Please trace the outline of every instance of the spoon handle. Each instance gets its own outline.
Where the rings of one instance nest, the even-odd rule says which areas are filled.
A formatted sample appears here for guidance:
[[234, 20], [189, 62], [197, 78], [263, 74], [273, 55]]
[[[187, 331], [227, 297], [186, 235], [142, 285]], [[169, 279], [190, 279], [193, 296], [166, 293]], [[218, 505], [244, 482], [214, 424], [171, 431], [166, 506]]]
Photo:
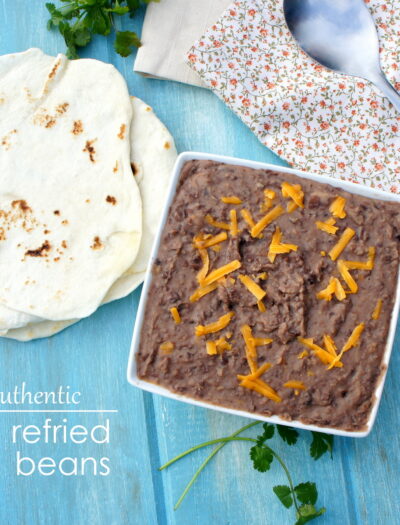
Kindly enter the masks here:
[[373, 82], [383, 93], [391, 102], [397, 110], [400, 113], [400, 95], [393, 87], [389, 82], [383, 72], [379, 72], [372, 80]]

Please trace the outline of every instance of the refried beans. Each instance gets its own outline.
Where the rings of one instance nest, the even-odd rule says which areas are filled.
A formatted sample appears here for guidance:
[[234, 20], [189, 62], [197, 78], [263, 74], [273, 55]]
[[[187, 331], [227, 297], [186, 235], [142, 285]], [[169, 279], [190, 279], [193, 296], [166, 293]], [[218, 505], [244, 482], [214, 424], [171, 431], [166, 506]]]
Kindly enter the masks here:
[[277, 415], [285, 420], [355, 431], [365, 428], [374, 400], [374, 393], [383, 369], [382, 363], [395, 298], [399, 261], [400, 220], [398, 203], [370, 199], [289, 174], [230, 165], [218, 162], [193, 160], [184, 165], [162, 237], [159, 252], [153, 268], [137, 359], [138, 377], [187, 397], [264, 416]]

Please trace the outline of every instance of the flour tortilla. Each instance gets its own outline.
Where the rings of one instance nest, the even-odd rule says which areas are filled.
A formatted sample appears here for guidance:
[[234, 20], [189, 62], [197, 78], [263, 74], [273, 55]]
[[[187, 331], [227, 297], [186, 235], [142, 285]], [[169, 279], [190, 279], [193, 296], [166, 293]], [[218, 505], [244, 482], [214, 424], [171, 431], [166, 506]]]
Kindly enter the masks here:
[[133, 264], [139, 249], [142, 230], [142, 213], [140, 192], [131, 171], [129, 130], [131, 125], [132, 109], [126, 85], [122, 77], [113, 66], [89, 59], [68, 61], [62, 54], [55, 58], [46, 55], [36, 48], [23, 53], [0, 57], [0, 272], [2, 279], [0, 305], [10, 309], [15, 322], [15, 312], [56, 321], [90, 315], [101, 303], [113, 283]]
[[[170, 178], [177, 154], [172, 136], [147, 104], [135, 97], [131, 97], [133, 116], [130, 133], [131, 141], [131, 161], [134, 166], [135, 176], [139, 186], [143, 204], [143, 234], [137, 258], [131, 267], [114, 283], [105, 297], [103, 302], [109, 302], [126, 296], [143, 282], [150, 256], [152, 246], [165, 202]], [[9, 330], [4, 336], [10, 338], [24, 341], [51, 336], [79, 321], [79, 319], [55, 322], [39, 319], [40, 322], [29, 322], [20, 328]]]

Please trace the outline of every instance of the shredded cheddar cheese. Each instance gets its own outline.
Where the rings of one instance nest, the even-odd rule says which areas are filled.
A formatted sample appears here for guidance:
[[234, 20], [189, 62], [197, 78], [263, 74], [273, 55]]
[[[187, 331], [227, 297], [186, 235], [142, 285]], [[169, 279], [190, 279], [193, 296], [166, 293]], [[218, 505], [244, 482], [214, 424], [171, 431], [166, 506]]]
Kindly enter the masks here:
[[217, 245], [215, 245], [211, 247], [211, 248], [214, 252], [219, 253], [221, 249], [221, 245], [219, 244]]
[[159, 347], [160, 351], [166, 354], [168, 354], [172, 352], [174, 348], [174, 344], [171, 342], [168, 341], [166, 342], [161, 343]]
[[242, 203], [242, 201], [239, 197], [235, 196], [227, 196], [225, 197], [221, 197], [221, 201], [224, 203], [229, 204], [235, 204], [237, 205]]
[[215, 246], [224, 241], [227, 240], [228, 237], [226, 232], [222, 232], [214, 236], [212, 236], [208, 235], [201, 238], [198, 236], [195, 237], [194, 242], [195, 247], [199, 249], [204, 249]]
[[317, 298], [322, 300], [331, 301], [333, 294], [340, 302], [346, 298], [346, 293], [338, 278], [331, 277], [329, 283], [327, 287], [316, 294]]
[[255, 225], [251, 230], [252, 237], [257, 237], [267, 226], [285, 212], [281, 205], [277, 205], [269, 212], [259, 221]]
[[263, 272], [259, 274], [258, 273], [257, 278], [258, 278], [262, 280], [266, 280], [268, 276], [267, 277], [267, 272]]
[[269, 338], [253, 338], [254, 342], [254, 343], [256, 347], [261, 346], [267, 345], [273, 342], [273, 339]]
[[344, 210], [346, 202], [346, 199], [340, 196], [338, 196], [331, 204], [329, 209], [333, 216], [338, 218], [343, 220], [346, 216], [346, 212]]
[[258, 369], [257, 362], [257, 352], [255, 343], [250, 326], [249, 325], [245, 325], [241, 327], [241, 331], [245, 344], [246, 356], [251, 372], [253, 373]]
[[355, 327], [352, 333], [346, 342], [341, 351], [328, 367], [330, 369], [338, 364], [342, 364], [341, 361], [343, 354], [352, 348], [358, 345], [362, 333], [365, 327], [365, 323], [361, 323]]
[[242, 217], [248, 226], [250, 230], [255, 227], [255, 223], [250, 212], [246, 209], [242, 209], [240, 212]]
[[216, 282], [211, 284], [204, 287], [199, 287], [190, 297], [190, 302], [195, 302], [197, 301], [209, 293], [213, 291], [218, 287], [218, 283]]
[[182, 321], [181, 317], [177, 308], [176, 307], [172, 307], [171, 309], [170, 307], [170, 311], [174, 321], [175, 321], [176, 324], [180, 324]]
[[374, 266], [375, 254], [376, 252], [375, 247], [369, 247], [368, 252], [368, 258], [366, 262], [358, 261], [344, 261], [345, 264], [348, 269], [351, 270], [357, 269], [362, 270], [367, 270], [371, 271], [372, 270]]
[[292, 185], [284, 181], [281, 186], [282, 190], [282, 196], [285, 198], [291, 198], [298, 208], [299, 207], [304, 208], [303, 200], [304, 198], [304, 193], [300, 185]]
[[[312, 338], [306, 339], [298, 337], [298, 341], [313, 351], [315, 355], [319, 358], [322, 363], [329, 365], [337, 359], [333, 355], [319, 346], [314, 343]], [[338, 367], [342, 367], [344, 365], [339, 361], [332, 366]]]
[[316, 221], [315, 223], [318, 229], [334, 236], [339, 228], [333, 225], [336, 223], [335, 219], [331, 218], [324, 222], [320, 221]]
[[261, 207], [262, 212], [263, 211], [268, 211], [272, 206], [272, 201], [275, 199], [276, 195], [275, 191], [270, 189], [265, 189], [264, 192], [264, 201]]
[[259, 285], [248, 276], [246, 275], [239, 275], [238, 278], [247, 289], [248, 291], [254, 295], [257, 300], [257, 301], [261, 301], [265, 296], [266, 295], [266, 291], [262, 289]]
[[238, 227], [237, 218], [237, 214], [235, 209], [231, 209], [233, 210], [230, 210], [230, 232], [232, 237], [236, 237], [238, 233]]
[[275, 260], [277, 254], [283, 254], [288, 253], [291, 251], [297, 251], [298, 246], [293, 244], [285, 244], [281, 243], [282, 234], [278, 226], [272, 237], [271, 243], [269, 247], [268, 258], [272, 264]]
[[241, 264], [239, 260], [235, 260], [231, 262], [210, 272], [207, 277], [206, 277], [200, 283], [202, 287], [208, 286], [226, 275], [240, 268]]
[[243, 375], [239, 375], [236, 377], [240, 380], [243, 380], [248, 379], [253, 380], [261, 377], [265, 372], [271, 368], [272, 364], [267, 362], [257, 369], [255, 372], [245, 376]]
[[345, 261], [341, 260], [340, 259], [337, 263], [339, 273], [340, 273], [343, 279], [349, 288], [350, 292], [353, 293], [357, 293], [358, 289], [358, 285], [357, 284], [351, 275], [346, 265]]
[[323, 338], [325, 348], [329, 353], [335, 357], [337, 356], [337, 349], [334, 341], [333, 341], [332, 337], [328, 335], [324, 335]]
[[229, 312], [222, 316], [216, 321], [207, 325], [199, 325], [195, 327], [195, 335], [199, 337], [202, 336], [213, 333], [215, 333], [222, 330], [228, 326], [231, 321], [232, 317], [234, 316], [234, 312]]
[[207, 214], [205, 218], [205, 220], [208, 224], [217, 228], [222, 229], [229, 231], [230, 231], [230, 224], [224, 222], [216, 221], [211, 215]]
[[215, 341], [207, 341], [206, 344], [206, 351], [208, 355], [215, 355], [218, 353], [217, 350], [217, 346]]
[[257, 306], [259, 311], [263, 313], [267, 312], [266, 311], [266, 307], [262, 300], [258, 301], [257, 302]]
[[326, 256], [326, 252], [323, 250], [321, 250], [320, 253], [321, 256]]
[[199, 272], [198, 271], [197, 278], [198, 282], [201, 283], [205, 278], [206, 277], [209, 270], [209, 258], [208, 253], [206, 249], [198, 249], [199, 253], [202, 260], [203, 266]]
[[382, 308], [383, 303], [382, 299], [378, 299], [377, 303], [371, 316], [373, 320], [378, 320], [380, 316]]
[[302, 351], [300, 354], [298, 354], [297, 358], [299, 359], [303, 359], [303, 358], [308, 356], [309, 354], [307, 350]]
[[333, 261], [337, 261], [336, 260], [346, 247], [355, 234], [354, 230], [348, 227], [349, 228], [346, 228], [341, 237], [334, 247], [330, 250], [329, 255]]
[[301, 390], [306, 390], [307, 387], [306, 387], [302, 381], [298, 381], [292, 380], [287, 382], [282, 385], [286, 388], [296, 389]]
[[274, 390], [266, 383], [260, 379], [251, 380], [249, 379], [245, 379], [241, 381], [240, 386], [241, 386], [254, 391], [268, 398], [273, 401], [278, 403], [282, 400], [275, 390]]

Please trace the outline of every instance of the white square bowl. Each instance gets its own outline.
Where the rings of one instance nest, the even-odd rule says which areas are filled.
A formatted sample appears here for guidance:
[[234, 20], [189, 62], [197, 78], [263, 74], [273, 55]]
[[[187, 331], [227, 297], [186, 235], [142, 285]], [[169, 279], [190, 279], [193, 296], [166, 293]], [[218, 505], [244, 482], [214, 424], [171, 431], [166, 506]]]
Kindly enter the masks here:
[[400, 271], [398, 278], [394, 306], [385, 350], [382, 363], [383, 370], [375, 392], [375, 399], [366, 428], [361, 431], [347, 431], [334, 428], [308, 425], [296, 420], [290, 421], [283, 420], [278, 416], [265, 417], [260, 414], [223, 407], [174, 393], [166, 388], [140, 379], [137, 374], [136, 361], [136, 356], [139, 346], [147, 299], [152, 277], [152, 270], [154, 262], [157, 256], [164, 227], [173, 201], [183, 165], [189, 160], [209, 160], [257, 169], [261, 169], [293, 174], [301, 178], [327, 184], [333, 187], [342, 189], [348, 192], [375, 199], [400, 203], [399, 197], [388, 193], [364, 186], [319, 175], [315, 175], [297, 170], [270, 164], [210, 154], [191, 152], [184, 152], [179, 155], [175, 164], [168, 192], [168, 196], [164, 207], [156, 238], [153, 246], [149, 265], [144, 283], [135, 323], [127, 372], [128, 381], [133, 385], [146, 391], [197, 406], [217, 410], [222, 412], [267, 422], [289, 426], [294, 428], [351, 437], [366, 437], [372, 429], [375, 421], [382, 393], [394, 341], [400, 303]]

